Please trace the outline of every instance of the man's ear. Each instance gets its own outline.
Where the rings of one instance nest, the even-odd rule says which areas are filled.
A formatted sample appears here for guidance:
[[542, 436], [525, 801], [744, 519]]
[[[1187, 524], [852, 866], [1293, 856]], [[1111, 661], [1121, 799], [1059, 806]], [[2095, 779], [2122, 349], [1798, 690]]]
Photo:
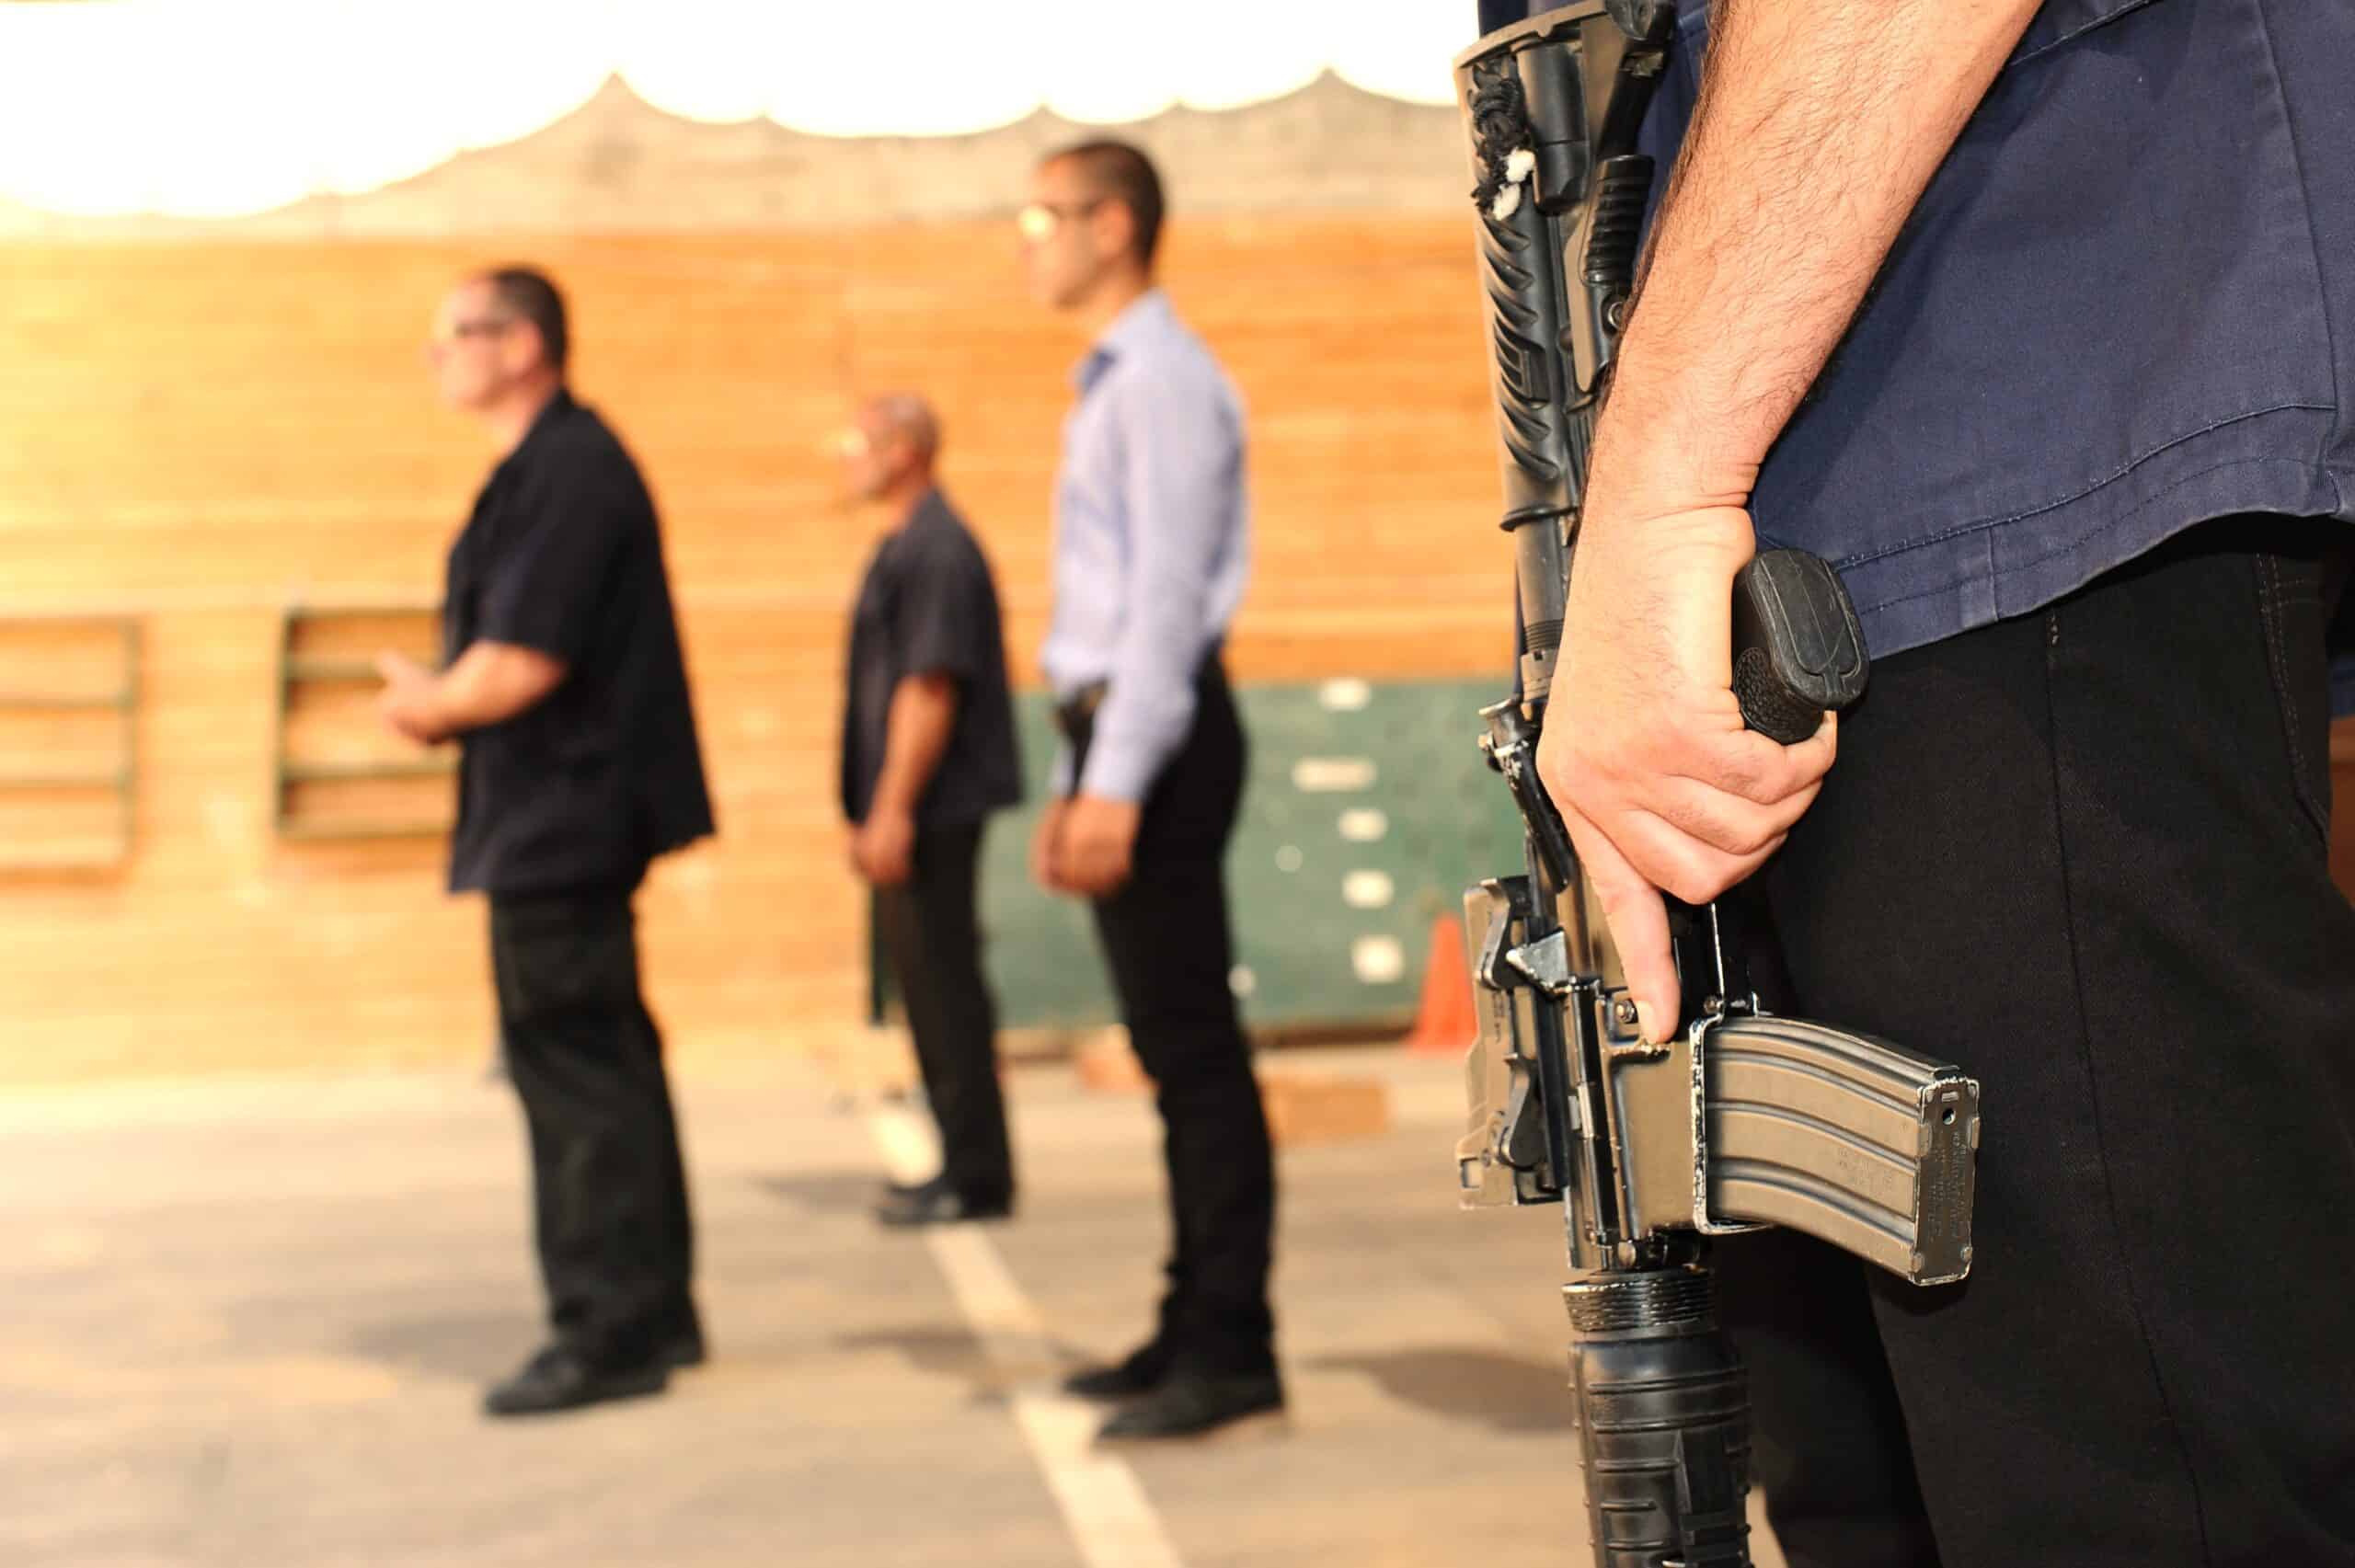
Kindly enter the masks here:
[[1096, 209], [1094, 219], [1099, 253], [1110, 256], [1127, 255], [1132, 250], [1135, 232], [1135, 218], [1127, 202], [1118, 198], [1108, 198]]
[[546, 360], [546, 343], [537, 326], [529, 321], [518, 320], [506, 336], [504, 349], [505, 368], [509, 374], [520, 376]]

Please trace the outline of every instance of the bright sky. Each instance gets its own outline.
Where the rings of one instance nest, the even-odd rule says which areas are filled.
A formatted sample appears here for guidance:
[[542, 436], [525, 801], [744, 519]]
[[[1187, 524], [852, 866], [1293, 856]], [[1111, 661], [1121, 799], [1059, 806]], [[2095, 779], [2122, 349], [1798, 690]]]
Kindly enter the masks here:
[[616, 74], [645, 99], [678, 117], [730, 122], [765, 117], [796, 131], [835, 136], [970, 133], [1010, 122], [1043, 105], [1074, 120], [1120, 124], [1179, 105], [1219, 110], [1292, 93], [1327, 69], [1367, 91], [1419, 102], [1450, 101], [1449, 61], [1474, 33], [1473, 0], [86, 0], [86, 4], [0, 5], [0, 197], [69, 214], [227, 216], [260, 212], [319, 192], [360, 193], [422, 172], [465, 150], [511, 141], [566, 116]]

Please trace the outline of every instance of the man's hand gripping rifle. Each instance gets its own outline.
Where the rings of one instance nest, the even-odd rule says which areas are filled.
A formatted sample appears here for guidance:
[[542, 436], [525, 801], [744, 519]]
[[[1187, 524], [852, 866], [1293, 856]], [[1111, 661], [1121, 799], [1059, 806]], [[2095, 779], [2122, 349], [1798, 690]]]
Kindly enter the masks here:
[[[1653, 167], [1635, 144], [1673, 30], [1673, 8], [1651, 0], [1583, 0], [1490, 33], [1455, 63], [1477, 182], [1478, 245], [1499, 406], [1506, 528], [1514, 537], [1522, 642], [1517, 696], [1486, 710], [1483, 748], [1510, 787], [1525, 823], [1526, 874], [1480, 884], [1466, 898], [1481, 1032], [1468, 1061], [1470, 1127], [1457, 1151], [1466, 1206], [1562, 1202], [1571, 1265], [1572, 1369], [1595, 1562], [1603, 1568], [1746, 1566], [1748, 1410], [1744, 1370], [1717, 1322], [1706, 1238], [1775, 1222], [1809, 1232], [1921, 1285], [1957, 1281], [1968, 1273], [1980, 1088], [1960, 1070], [1865, 1036], [1763, 1012], [1747, 978], [1739, 899], [1671, 910], [1683, 1014], [1666, 1044], [1647, 1045], [1563, 822], [1537, 776], [1537, 745], [1562, 635], [1566, 586], [1597, 411], [1626, 312]], [[1749, 726], [1788, 745], [1861, 694], [1867, 666], [1855, 615], [1837, 578], [1815, 556], [1778, 550], [1752, 559], [1735, 583], [1732, 682]]]

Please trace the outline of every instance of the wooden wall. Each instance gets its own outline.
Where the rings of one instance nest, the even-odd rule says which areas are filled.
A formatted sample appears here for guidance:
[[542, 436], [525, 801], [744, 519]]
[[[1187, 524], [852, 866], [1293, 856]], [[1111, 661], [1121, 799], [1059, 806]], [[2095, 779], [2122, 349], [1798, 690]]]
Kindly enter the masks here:
[[[1024, 298], [1007, 229], [961, 224], [810, 235], [517, 238], [497, 244], [273, 243], [0, 247], [0, 612], [130, 611], [145, 618], [136, 852], [118, 873], [0, 876], [0, 1077], [476, 1057], [492, 1037], [478, 905], [442, 898], [437, 842], [284, 843], [273, 830], [278, 621], [283, 606], [431, 600], [444, 547], [488, 461], [475, 429], [433, 403], [418, 350], [441, 290], [465, 268], [518, 256], [550, 265], [573, 293], [580, 386], [636, 447], [662, 503], [722, 837], [661, 869], [643, 905], [653, 998], [676, 1039], [700, 1048], [758, 1049], [856, 1016], [863, 908], [841, 864], [831, 784], [844, 604], [875, 522], [838, 503], [825, 443], [858, 392], [913, 386], [940, 404], [948, 433], [946, 477], [997, 561], [1017, 673], [1028, 680], [1044, 624], [1050, 475], [1077, 338]], [[1242, 678], [1476, 672], [1497, 668], [1505, 549], [1491, 522], [1494, 479], [1463, 223], [1455, 219], [1231, 219], [1173, 233], [1170, 290], [1224, 357], [1251, 406], [1258, 570], [1233, 650]]]
[[[824, 443], [859, 392], [913, 386], [938, 401], [948, 428], [947, 478], [997, 561], [1018, 675], [1029, 679], [1045, 620], [1050, 468], [1077, 340], [1023, 298], [1006, 230], [975, 223], [798, 235], [0, 246], [0, 612], [133, 612], [145, 623], [135, 853], [119, 872], [0, 874], [0, 1077], [478, 1058], [492, 1037], [478, 905], [442, 898], [438, 842], [285, 843], [272, 829], [279, 616], [286, 605], [431, 601], [443, 549], [488, 463], [477, 431], [431, 401], [418, 348], [440, 291], [464, 269], [515, 256], [551, 265], [574, 293], [582, 389], [638, 449], [662, 503], [723, 836], [661, 869], [643, 904], [653, 999], [687, 1049], [765, 1050], [857, 1016], [863, 906], [841, 864], [831, 785], [844, 604], [874, 522], [837, 503]], [[1168, 258], [1171, 292], [1224, 357], [1251, 406], [1258, 568], [1233, 644], [1242, 679], [1487, 673], [1499, 663], [1505, 545], [1491, 525], [1495, 478], [1461, 218], [1235, 216], [1179, 225]], [[0, 741], [0, 752], [104, 754], [106, 736], [60, 722]], [[2342, 745], [2342, 821], [2355, 785], [2355, 750]]]

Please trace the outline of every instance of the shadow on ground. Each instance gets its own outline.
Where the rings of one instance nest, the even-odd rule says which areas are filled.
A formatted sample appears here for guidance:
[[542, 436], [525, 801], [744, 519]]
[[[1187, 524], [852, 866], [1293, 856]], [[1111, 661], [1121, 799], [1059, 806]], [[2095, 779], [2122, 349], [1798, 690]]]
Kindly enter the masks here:
[[756, 1177], [753, 1184], [762, 1191], [783, 1199], [809, 1214], [867, 1213], [881, 1196], [882, 1181], [873, 1169], [846, 1168]]
[[535, 1311], [527, 1305], [513, 1310], [459, 1312], [373, 1322], [361, 1327], [349, 1337], [346, 1347], [352, 1355], [409, 1373], [470, 1381], [484, 1381], [508, 1373], [544, 1341], [546, 1332]]
[[1572, 1413], [1565, 1370], [1557, 1365], [1480, 1350], [1451, 1348], [1417, 1348], [1380, 1354], [1316, 1358], [1302, 1364], [1311, 1369], [1355, 1371], [1370, 1377], [1391, 1398], [1430, 1413], [1509, 1433], [1568, 1431], [1571, 1428]]
[[974, 1335], [960, 1326], [924, 1324], [903, 1328], [869, 1330], [833, 1338], [834, 1348], [850, 1353], [880, 1350], [898, 1353], [919, 1373], [967, 1381], [976, 1402], [1000, 1402], [1017, 1387], [1052, 1382], [1079, 1359], [1078, 1353], [1057, 1342], [1046, 1345], [1046, 1357], [1032, 1364], [1010, 1365], [994, 1361]]

